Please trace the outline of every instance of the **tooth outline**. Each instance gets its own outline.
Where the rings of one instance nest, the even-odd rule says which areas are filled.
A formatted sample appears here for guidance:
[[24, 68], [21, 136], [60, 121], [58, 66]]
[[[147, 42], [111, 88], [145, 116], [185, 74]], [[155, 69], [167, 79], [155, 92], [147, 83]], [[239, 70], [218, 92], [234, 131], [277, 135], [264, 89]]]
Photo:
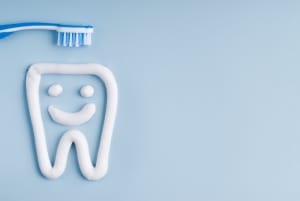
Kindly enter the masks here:
[[[35, 145], [39, 168], [41, 172], [46, 178], [53, 179], [60, 177], [64, 172], [67, 164], [67, 160], [69, 153], [70, 147], [74, 142], [78, 158], [79, 167], [83, 176], [89, 180], [97, 180], [102, 178], [107, 172], [108, 168], [109, 154], [113, 129], [115, 122], [117, 112], [118, 98], [118, 90], [117, 83], [113, 74], [109, 69], [102, 65], [98, 64], [65, 64], [43, 63], [38, 63], [30, 66], [26, 78], [26, 90], [29, 113], [33, 130]], [[97, 75], [103, 82], [106, 89], [106, 107], [101, 136], [98, 146], [96, 165], [94, 167], [91, 161], [87, 141], [82, 133], [77, 130], [69, 130], [63, 134], [59, 142], [53, 167], [51, 164], [48, 151], [45, 132], [44, 124], [42, 119], [39, 96], [39, 89], [41, 78], [43, 74], [68, 74], [75, 75], [79, 74], [84, 75]]]

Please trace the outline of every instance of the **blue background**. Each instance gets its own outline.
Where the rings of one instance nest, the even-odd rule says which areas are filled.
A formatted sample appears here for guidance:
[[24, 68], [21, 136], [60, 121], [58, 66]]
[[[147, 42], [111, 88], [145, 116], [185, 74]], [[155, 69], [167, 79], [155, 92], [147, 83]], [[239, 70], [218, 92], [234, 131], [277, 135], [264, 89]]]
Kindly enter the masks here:
[[[1, 93], [0, 106], [1, 137], [0, 144], [0, 200], [12, 201], [23, 200], [71, 200], [76, 201], [91, 200], [132, 201], [143, 200], [147, 201], [180, 200], [233, 201], [300, 200], [300, 123], [300, 56], [300, 3], [296, 1], [253, 1], [151, 0], [72, 1], [2, 0], [0, 9], [1, 23], [25, 21], [56, 21], [68, 23], [87, 23], [96, 26], [92, 46], [87, 48], [59, 48], [54, 45], [56, 37], [54, 33], [42, 31], [28, 31], [16, 34], [0, 42], [1, 64], [0, 89]], [[118, 115], [112, 143], [109, 172], [103, 180], [92, 182], [85, 181], [80, 174], [73, 149], [65, 174], [59, 180], [49, 181], [40, 175], [36, 162], [31, 128], [25, 98], [25, 74], [29, 65], [38, 62], [79, 63], [92, 62], [104, 64], [113, 71], [119, 84], [120, 94]]]

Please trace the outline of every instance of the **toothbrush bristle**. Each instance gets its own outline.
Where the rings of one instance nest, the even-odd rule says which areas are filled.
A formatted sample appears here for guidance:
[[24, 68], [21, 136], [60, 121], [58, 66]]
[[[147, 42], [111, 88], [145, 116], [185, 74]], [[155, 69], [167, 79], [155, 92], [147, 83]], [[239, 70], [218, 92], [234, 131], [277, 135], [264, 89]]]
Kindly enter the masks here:
[[71, 47], [76, 47], [87, 46], [91, 45], [92, 39], [91, 41], [91, 37], [92, 33], [88, 33], [70, 32], [58, 32], [58, 36], [57, 43], [58, 46]]

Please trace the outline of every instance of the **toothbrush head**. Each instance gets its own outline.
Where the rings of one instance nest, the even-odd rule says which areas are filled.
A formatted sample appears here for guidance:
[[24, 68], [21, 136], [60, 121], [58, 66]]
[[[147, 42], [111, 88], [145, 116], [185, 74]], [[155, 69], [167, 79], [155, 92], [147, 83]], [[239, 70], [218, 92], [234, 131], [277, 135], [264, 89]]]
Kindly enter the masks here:
[[63, 25], [59, 25], [59, 27], [57, 29], [58, 35], [57, 44], [58, 46], [71, 47], [76, 47], [87, 46], [91, 45], [92, 41], [92, 34], [94, 29], [93, 26], [81, 26]]

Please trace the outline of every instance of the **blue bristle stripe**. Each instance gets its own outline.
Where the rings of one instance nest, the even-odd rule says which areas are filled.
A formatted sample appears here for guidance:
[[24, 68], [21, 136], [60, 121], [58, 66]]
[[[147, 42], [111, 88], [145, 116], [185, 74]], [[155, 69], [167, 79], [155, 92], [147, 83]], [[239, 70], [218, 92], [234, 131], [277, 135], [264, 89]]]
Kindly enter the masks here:
[[81, 32], [79, 35], [79, 46], [82, 46], [83, 44], [83, 34]]
[[58, 32], [58, 34], [57, 38], [58, 36], [57, 41], [57, 45], [60, 45], [60, 34]]
[[84, 41], [86, 40], [84, 40], [85, 36], [83, 32], [82, 35], [82, 45], [86, 44], [85, 43]]
[[76, 33], [72, 33], [72, 46], [76, 46]]
[[63, 45], [63, 37], [64, 35], [61, 31], [60, 33], [60, 45]]
[[66, 33], [66, 46], [69, 46], [70, 34], [71, 33]]

